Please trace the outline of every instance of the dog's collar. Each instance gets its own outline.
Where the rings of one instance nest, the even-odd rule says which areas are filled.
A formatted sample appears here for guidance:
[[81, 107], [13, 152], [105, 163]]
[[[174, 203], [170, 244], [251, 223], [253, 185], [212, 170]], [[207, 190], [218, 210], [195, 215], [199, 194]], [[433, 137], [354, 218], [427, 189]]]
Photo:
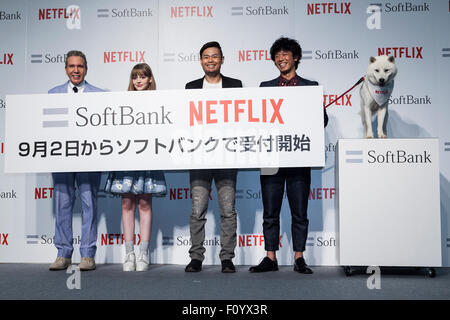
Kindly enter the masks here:
[[394, 83], [394, 81], [392, 81], [388, 84], [387, 85], [382, 87], [377, 85], [372, 84], [370, 81], [367, 81], [369, 92], [372, 97], [379, 106], [383, 105], [387, 102], [393, 91]]

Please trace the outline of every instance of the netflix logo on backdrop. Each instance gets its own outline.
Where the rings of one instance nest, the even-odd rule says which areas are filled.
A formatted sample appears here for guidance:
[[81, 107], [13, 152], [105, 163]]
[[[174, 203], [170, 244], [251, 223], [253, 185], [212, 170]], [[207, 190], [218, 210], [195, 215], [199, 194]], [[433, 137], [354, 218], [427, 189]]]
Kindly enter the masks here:
[[0, 246], [7, 246], [9, 245], [8, 240], [8, 235], [10, 234], [6, 233], [0, 233]]
[[267, 50], [259, 49], [255, 49], [253, 50], [239, 50], [238, 55], [238, 60], [239, 62], [258, 61], [270, 61], [271, 59], [270, 54]]
[[13, 65], [13, 59], [14, 53], [0, 53], [0, 65]]
[[73, 7], [69, 8], [46, 8], [38, 9], [38, 20], [51, 20], [72, 19], [80, 19], [80, 8], [78, 7], [75, 8]]
[[115, 63], [126, 62], [141, 63], [145, 63], [145, 51], [107, 51], [109, 52], [104, 52], [104, 63]]
[[350, 10], [351, 3], [349, 2], [318, 2], [316, 3], [308, 3], [307, 6], [307, 15], [319, 15], [323, 14], [330, 15], [340, 15], [338, 14], [344, 15], [342, 14], [350, 15], [351, 13], [351, 8]]
[[324, 105], [328, 105], [330, 103], [334, 101], [333, 105], [338, 106], [346, 107], [350, 107], [352, 106], [351, 97], [352, 99], [352, 94], [346, 94], [341, 97], [342, 98], [336, 99], [340, 96], [339, 95], [333, 94], [325, 94], [323, 95], [324, 99]]
[[35, 200], [40, 199], [53, 199], [54, 189], [53, 187], [36, 187], [35, 189], [34, 198]]
[[394, 56], [394, 58], [418, 59], [423, 59], [423, 55], [422, 53], [423, 47], [417, 47], [413, 46], [415, 47], [390, 47], [378, 48], [378, 55], [383, 55]]
[[170, 8], [170, 18], [213, 18], [213, 6], [175, 6]]

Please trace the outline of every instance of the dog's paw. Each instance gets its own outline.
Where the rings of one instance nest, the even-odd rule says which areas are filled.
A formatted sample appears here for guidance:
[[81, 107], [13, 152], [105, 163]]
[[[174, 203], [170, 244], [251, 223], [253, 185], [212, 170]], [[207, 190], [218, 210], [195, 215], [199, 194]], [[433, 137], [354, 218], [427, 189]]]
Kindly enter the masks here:
[[375, 137], [372, 135], [366, 135], [365, 138], [367, 139], [371, 139]]
[[387, 135], [383, 133], [378, 133], [378, 137], [383, 139], [387, 138]]

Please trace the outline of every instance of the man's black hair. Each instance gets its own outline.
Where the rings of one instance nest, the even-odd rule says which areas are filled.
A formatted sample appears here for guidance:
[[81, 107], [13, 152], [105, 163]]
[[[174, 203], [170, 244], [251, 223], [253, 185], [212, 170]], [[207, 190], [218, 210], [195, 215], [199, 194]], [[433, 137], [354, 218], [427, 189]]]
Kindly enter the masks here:
[[202, 55], [203, 51], [207, 49], [208, 48], [214, 47], [219, 49], [222, 58], [223, 56], [223, 55], [221, 47], [219, 43], [215, 41], [210, 41], [212, 42], [205, 43], [200, 50], [200, 58]]
[[287, 51], [291, 51], [292, 53], [294, 58], [298, 56], [298, 60], [294, 62], [296, 70], [300, 61], [302, 57], [302, 50], [300, 45], [297, 40], [288, 38], [286, 37], [280, 37], [280, 38], [276, 40], [273, 44], [270, 49], [270, 55], [272, 60], [275, 61], [275, 56], [280, 50]]

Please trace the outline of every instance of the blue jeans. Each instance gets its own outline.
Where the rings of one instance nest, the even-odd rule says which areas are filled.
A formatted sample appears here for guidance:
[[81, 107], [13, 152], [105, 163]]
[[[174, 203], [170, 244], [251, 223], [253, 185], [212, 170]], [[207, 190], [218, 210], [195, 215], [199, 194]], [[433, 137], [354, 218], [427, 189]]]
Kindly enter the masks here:
[[294, 252], [304, 252], [307, 238], [309, 220], [307, 218], [307, 211], [311, 180], [311, 169], [306, 167], [301, 168], [280, 168], [278, 172], [274, 175], [261, 175], [260, 177], [262, 192], [262, 197], [264, 209], [263, 214], [263, 228], [265, 248], [266, 251], [277, 251], [279, 248], [280, 222], [280, 215], [284, 192], [284, 187], [286, 183], [286, 191], [292, 218], [292, 239]]
[[58, 250], [58, 256], [67, 258], [71, 258], [73, 251], [73, 239], [72, 222], [73, 208], [76, 197], [75, 194], [75, 181], [77, 184], [79, 193], [82, 204], [82, 230], [80, 250], [81, 257], [90, 257], [94, 259], [97, 247], [97, 195], [101, 177], [101, 173], [97, 172], [78, 172], [74, 173], [52, 173], [54, 183], [55, 199], [55, 217], [56, 221], [55, 228], [55, 245]]

